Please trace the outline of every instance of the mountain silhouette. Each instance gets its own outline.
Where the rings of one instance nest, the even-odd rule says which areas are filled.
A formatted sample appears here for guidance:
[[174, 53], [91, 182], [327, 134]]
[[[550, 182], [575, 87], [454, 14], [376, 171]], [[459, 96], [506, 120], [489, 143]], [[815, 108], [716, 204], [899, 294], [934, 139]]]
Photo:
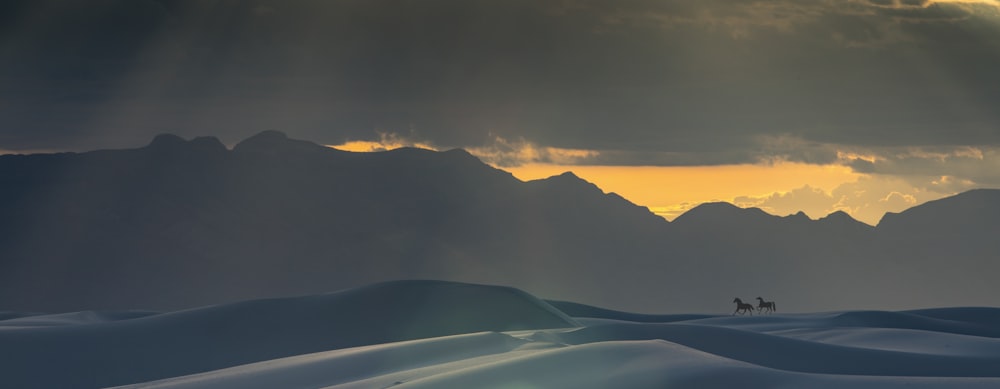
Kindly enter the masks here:
[[[131, 306], [171, 307], [237, 299], [317, 292], [399, 278], [462, 278], [470, 272], [485, 280], [496, 280], [552, 258], [616, 253], [629, 244], [648, 249], [659, 234], [650, 227], [667, 225], [652, 213], [574, 177], [523, 183], [508, 173], [488, 166], [461, 149], [442, 152], [407, 148], [377, 153], [351, 153], [288, 138], [279, 132], [267, 131], [239, 143], [230, 152], [212, 138], [182, 139], [172, 135], [161, 135], [140, 149], [0, 157], [0, 215], [0, 255], [2, 259], [0, 309], [58, 310]], [[579, 239], [602, 237], [597, 247]]]
[[318, 293], [397, 279], [436, 279], [516, 286], [541, 296], [643, 312], [669, 309], [712, 310], [718, 301], [725, 310], [735, 293], [782, 297], [783, 307], [895, 304], [901, 307], [986, 303], [994, 288], [986, 275], [999, 270], [995, 260], [1000, 190], [976, 190], [886, 216], [877, 227], [868, 226], [839, 211], [815, 221], [802, 214], [780, 217], [723, 203], [703, 204], [669, 222], [613, 193], [608, 193], [569, 172], [541, 180], [523, 182], [504, 171], [486, 165], [464, 150], [434, 151], [410, 148], [371, 153], [356, 153], [329, 148], [267, 130], [227, 149], [216, 137], [186, 139], [164, 133], [143, 148], [70, 153], [0, 156], [0, 311], [65, 311], [85, 309], [170, 309], [245, 299]]
[[978, 189], [969, 191], [953, 196], [928, 202], [906, 210], [900, 213], [887, 213], [880, 221], [878, 225], [879, 230], [888, 233], [932, 235], [938, 236], [960, 234], [991, 235], [995, 237], [1000, 230], [1000, 206], [1000, 190]]

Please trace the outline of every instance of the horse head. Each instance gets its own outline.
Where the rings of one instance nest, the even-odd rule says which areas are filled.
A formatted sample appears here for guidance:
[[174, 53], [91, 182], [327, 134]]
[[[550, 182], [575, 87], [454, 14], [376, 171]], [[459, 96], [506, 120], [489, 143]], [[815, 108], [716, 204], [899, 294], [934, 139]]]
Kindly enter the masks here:
[[742, 300], [739, 298], [734, 298], [733, 303], [737, 303], [738, 304], [742, 303]]

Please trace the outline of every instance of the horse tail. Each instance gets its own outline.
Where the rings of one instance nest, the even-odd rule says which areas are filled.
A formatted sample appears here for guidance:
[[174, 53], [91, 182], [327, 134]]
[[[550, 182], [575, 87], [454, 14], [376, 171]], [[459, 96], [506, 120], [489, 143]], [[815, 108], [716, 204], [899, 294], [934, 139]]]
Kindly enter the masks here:
[[772, 311], [776, 311], [776, 303], [774, 302], [772, 302]]

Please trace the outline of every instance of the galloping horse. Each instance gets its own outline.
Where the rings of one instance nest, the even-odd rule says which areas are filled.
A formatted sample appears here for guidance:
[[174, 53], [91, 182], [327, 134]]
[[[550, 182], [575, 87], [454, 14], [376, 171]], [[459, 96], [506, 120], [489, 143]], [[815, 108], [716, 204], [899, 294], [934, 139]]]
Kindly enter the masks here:
[[769, 313], [772, 313], [776, 311], [776, 307], [775, 302], [771, 301], [771, 302], [766, 301], [765, 302], [763, 298], [759, 297], [755, 298], [759, 301], [758, 306], [757, 308], [759, 313], [762, 310], [767, 309]]
[[734, 315], [742, 311], [748, 313], [752, 315], [754, 308], [752, 304], [745, 303], [744, 304], [740, 298], [736, 298], [732, 301], [737, 304], [737, 307], [733, 314]]

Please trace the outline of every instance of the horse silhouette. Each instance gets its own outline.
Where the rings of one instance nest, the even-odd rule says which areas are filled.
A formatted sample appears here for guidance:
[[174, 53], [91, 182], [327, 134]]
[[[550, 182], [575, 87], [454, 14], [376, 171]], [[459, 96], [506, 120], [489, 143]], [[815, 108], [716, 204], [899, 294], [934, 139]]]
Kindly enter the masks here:
[[752, 304], [747, 303], [743, 303], [740, 298], [735, 298], [732, 302], [737, 304], [737, 307], [733, 314], [734, 315], [741, 312], [749, 313], [751, 315], [753, 314], [754, 308]]
[[755, 298], [759, 301], [757, 308], [759, 312], [766, 309], [768, 313], [772, 313], [776, 311], [776, 306], [775, 302], [771, 301], [769, 302], [760, 297]]

